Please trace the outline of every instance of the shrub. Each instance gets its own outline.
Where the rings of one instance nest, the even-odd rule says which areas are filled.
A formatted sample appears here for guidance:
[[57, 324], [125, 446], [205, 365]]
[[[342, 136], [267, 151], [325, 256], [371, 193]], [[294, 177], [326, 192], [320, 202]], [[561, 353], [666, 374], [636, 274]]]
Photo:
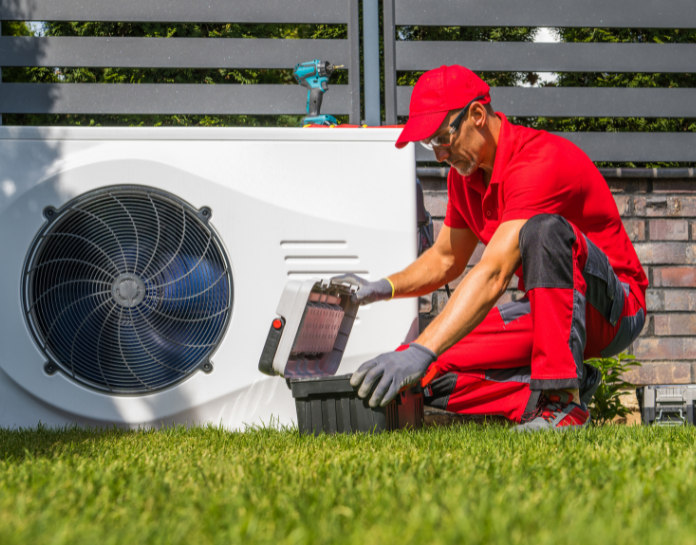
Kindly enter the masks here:
[[631, 410], [622, 403], [620, 396], [626, 390], [635, 388], [635, 386], [623, 379], [623, 374], [633, 367], [641, 366], [641, 363], [635, 360], [635, 356], [627, 354], [621, 354], [611, 357], [589, 359], [585, 362], [600, 370], [602, 377], [602, 382], [598, 388], [590, 405], [594, 425], [603, 425], [612, 421], [617, 417], [625, 417]]

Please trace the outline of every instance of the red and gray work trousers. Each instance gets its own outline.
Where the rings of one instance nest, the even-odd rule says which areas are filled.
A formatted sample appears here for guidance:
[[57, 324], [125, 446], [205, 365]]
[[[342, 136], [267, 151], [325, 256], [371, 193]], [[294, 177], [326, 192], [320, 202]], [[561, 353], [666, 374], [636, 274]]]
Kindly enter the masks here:
[[638, 336], [645, 322], [645, 310], [626, 285], [618, 279], [604, 253], [562, 216], [543, 214], [529, 219], [521, 230], [519, 238], [525, 289], [524, 299], [496, 306], [472, 332], [441, 355], [431, 366], [428, 375], [437, 377], [425, 388], [426, 404], [462, 414], [500, 415], [516, 422], [535, 405], [540, 391], [581, 387], [585, 358], [614, 355], [625, 349]]

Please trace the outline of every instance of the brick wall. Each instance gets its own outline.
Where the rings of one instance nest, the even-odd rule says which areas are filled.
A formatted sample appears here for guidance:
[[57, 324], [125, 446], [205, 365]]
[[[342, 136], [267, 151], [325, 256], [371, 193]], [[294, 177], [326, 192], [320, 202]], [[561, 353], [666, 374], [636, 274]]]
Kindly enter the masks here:
[[[643, 364], [626, 378], [636, 384], [696, 383], [696, 181], [681, 179], [626, 179], [608, 178], [608, 182], [627, 230], [650, 281], [647, 297], [648, 320], [640, 337], [628, 350]], [[436, 234], [442, 225], [447, 201], [445, 179], [420, 177], [424, 190], [426, 207], [434, 218]], [[420, 303], [425, 323], [439, 312], [446, 302], [446, 293], [442, 290]], [[512, 287], [504, 296], [504, 301], [517, 299], [523, 295]], [[480, 257], [483, 248], [478, 248], [471, 262]]]

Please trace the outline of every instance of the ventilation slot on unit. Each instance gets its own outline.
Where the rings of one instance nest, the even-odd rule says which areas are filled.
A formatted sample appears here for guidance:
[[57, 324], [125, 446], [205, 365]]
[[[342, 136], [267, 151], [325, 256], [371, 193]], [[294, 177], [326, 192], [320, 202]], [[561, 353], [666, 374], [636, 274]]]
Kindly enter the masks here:
[[363, 275], [369, 274], [362, 264], [358, 255], [350, 251], [347, 241], [343, 240], [285, 240], [280, 243], [284, 256], [287, 276], [295, 280], [330, 277], [338, 274], [351, 273]]
[[143, 186], [115, 186], [85, 193], [59, 209], [48, 208], [43, 211], [47, 221], [32, 245], [25, 265], [23, 279], [23, 303], [26, 317], [35, 338], [48, 360], [47, 371], [60, 370], [77, 382], [101, 391], [131, 394], [147, 393], [172, 386], [199, 369], [212, 370], [209, 358], [225, 332], [232, 305], [232, 281], [229, 264], [222, 245], [209, 223], [211, 212], [208, 208], [197, 210], [171, 194]]

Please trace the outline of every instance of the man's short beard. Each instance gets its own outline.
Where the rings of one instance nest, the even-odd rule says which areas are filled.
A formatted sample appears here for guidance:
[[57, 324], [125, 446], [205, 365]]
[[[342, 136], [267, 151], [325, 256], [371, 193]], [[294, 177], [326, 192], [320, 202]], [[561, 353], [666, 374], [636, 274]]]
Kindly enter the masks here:
[[469, 162], [465, 171], [460, 170], [460, 169], [455, 167], [455, 169], [461, 176], [465, 177], [470, 176], [477, 170], [478, 166], [475, 162]]

